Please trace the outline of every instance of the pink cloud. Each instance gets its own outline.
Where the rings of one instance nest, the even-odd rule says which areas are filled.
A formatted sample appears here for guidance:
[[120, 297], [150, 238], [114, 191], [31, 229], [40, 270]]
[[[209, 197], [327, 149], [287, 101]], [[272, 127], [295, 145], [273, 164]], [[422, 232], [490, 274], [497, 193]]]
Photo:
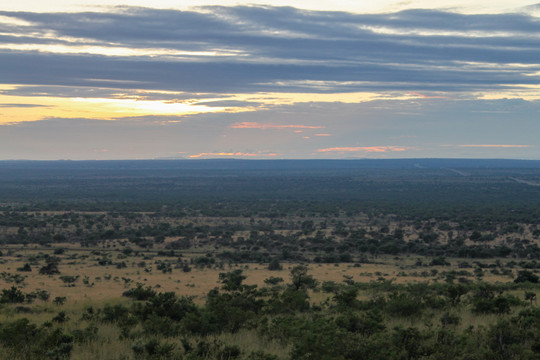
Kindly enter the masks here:
[[314, 136], [322, 137], [333, 136], [330, 134], [326, 134], [326, 133], [324, 134], [315, 134]]
[[367, 153], [375, 152], [380, 152], [378, 153], [386, 152], [401, 151], [405, 151], [408, 149], [404, 147], [394, 146], [373, 146], [369, 147], [337, 147], [321, 149], [317, 150], [317, 152], [369, 152]]
[[443, 96], [430, 96], [426, 95], [416, 92], [409, 92], [408, 94], [412, 95], [425, 99], [442, 98], [446, 98]]
[[239, 123], [235, 123], [231, 125], [231, 128], [246, 129], [264, 129], [262, 130], [271, 129], [288, 129], [286, 128], [293, 129], [320, 129], [325, 127], [323, 126], [311, 126], [307, 125], [289, 124], [285, 125], [269, 124], [263, 124], [255, 122], [241, 122]]

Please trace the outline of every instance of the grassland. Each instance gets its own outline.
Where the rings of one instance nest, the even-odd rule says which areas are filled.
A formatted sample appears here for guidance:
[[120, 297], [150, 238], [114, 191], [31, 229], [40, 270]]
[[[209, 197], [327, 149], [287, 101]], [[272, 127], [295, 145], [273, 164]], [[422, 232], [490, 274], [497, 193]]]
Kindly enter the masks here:
[[538, 359], [540, 348], [540, 309], [537, 305], [540, 267], [540, 187], [527, 185], [540, 177], [539, 164], [495, 162], [478, 163], [412, 160], [393, 163], [339, 163], [169, 163], [165, 162], [65, 163], [0, 163], [0, 359], [220, 359], [259, 360], [400, 359]]

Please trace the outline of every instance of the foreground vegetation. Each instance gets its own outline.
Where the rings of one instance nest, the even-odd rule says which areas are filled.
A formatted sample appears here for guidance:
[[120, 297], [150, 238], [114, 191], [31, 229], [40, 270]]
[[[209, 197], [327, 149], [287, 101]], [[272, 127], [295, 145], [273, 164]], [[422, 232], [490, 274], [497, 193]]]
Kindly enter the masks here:
[[480, 281], [471, 283], [449, 280], [444, 282], [396, 284], [383, 278], [368, 283], [355, 281], [345, 276], [342, 282], [328, 281], [320, 282], [312, 276], [305, 265], [296, 265], [285, 280], [279, 270], [265, 280], [265, 286], [246, 285], [243, 271], [239, 269], [219, 274], [219, 286], [209, 291], [203, 303], [197, 304], [190, 296], [179, 296], [173, 292], [160, 292], [139, 282], [123, 293], [124, 299], [65, 304], [66, 297], [56, 297], [51, 302], [44, 293], [25, 293], [15, 286], [2, 291], [1, 303], [0, 342], [4, 359], [167, 359], [457, 359], [537, 359], [540, 348], [540, 309], [536, 305], [538, 276], [527, 270], [522, 270], [513, 282], [492, 284]]

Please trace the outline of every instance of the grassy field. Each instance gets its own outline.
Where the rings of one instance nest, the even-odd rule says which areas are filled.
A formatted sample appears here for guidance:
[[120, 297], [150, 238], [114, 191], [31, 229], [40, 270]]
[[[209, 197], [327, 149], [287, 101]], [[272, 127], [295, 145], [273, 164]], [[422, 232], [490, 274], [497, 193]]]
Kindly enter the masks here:
[[[58, 313], [63, 312], [66, 319], [60, 326], [67, 332], [93, 327], [95, 322], [84, 320], [81, 316], [89, 307], [99, 309], [108, 306], [120, 305], [129, 307], [132, 301], [122, 296], [123, 292], [139, 283], [149, 286], [158, 292], [173, 292], [178, 296], [192, 297], [196, 305], [204, 306], [208, 292], [221, 286], [219, 274], [241, 269], [246, 278], [244, 283], [262, 288], [268, 287], [264, 280], [273, 277], [282, 277], [285, 283], [291, 283], [291, 270], [299, 264], [282, 262], [282, 270], [268, 270], [268, 264], [214, 264], [210, 266], [191, 266], [189, 273], [173, 266], [170, 272], [159, 271], [156, 264], [167, 263], [174, 265], [179, 257], [158, 255], [157, 251], [139, 249], [133, 254], [125, 255], [119, 247], [111, 249], [95, 248], [79, 248], [69, 244], [59, 244], [53, 248], [42, 248], [37, 245], [11, 246], [1, 249], [5, 253], [0, 262], [1, 288], [7, 289], [14, 285], [27, 293], [39, 290], [47, 290], [51, 297], [49, 301], [36, 300], [31, 304], [22, 306], [30, 310], [21, 311], [21, 305], [3, 305], [0, 309], [0, 324], [28, 318], [34, 323], [40, 325], [49, 323]], [[460, 278], [472, 283], [481, 280], [487, 283], [499, 284], [511, 282], [515, 275], [513, 270], [504, 275], [491, 273], [487, 268], [506, 268], [510, 260], [504, 259], [492, 259], [479, 261], [474, 264], [468, 259], [447, 259], [448, 265], [429, 265], [433, 258], [413, 256], [380, 256], [367, 258], [364, 263], [308, 264], [309, 273], [321, 284], [329, 283], [344, 284], [378, 283], [385, 284], [434, 284], [447, 282], [447, 273], [463, 271], [463, 263], [471, 264], [471, 268], [464, 269], [471, 274]], [[84, 360], [96, 359], [113, 360], [139, 359], [133, 351], [134, 339], [123, 337], [121, 328], [115, 324], [101, 323], [96, 329], [91, 341], [77, 342], [73, 348], [70, 358]], [[245, 328], [235, 332], [226, 332], [204, 336], [190, 335], [190, 343], [223, 344], [236, 347], [244, 354], [263, 352], [284, 360], [291, 354], [291, 344], [264, 337], [255, 329]], [[421, 316], [407, 317], [394, 316], [385, 318], [385, 325], [387, 329], [414, 328], [428, 333], [449, 310], [444, 308], [426, 311]], [[479, 314], [469, 311], [467, 307], [459, 307], [453, 314], [459, 314], [460, 320], [454, 331], [464, 332], [471, 328], [495, 326], [501, 315], [486, 313]], [[309, 291], [311, 306], [324, 306], [332, 301], [334, 295], [318, 288]], [[39, 274], [40, 267], [44, 265], [47, 256], [60, 258], [58, 275]], [[382, 293], [372, 288], [359, 291], [356, 297], [359, 301], [370, 302]], [[0, 359], [22, 359], [14, 349], [6, 349], [0, 355]], [[124, 262], [126, 266], [120, 268], [114, 265], [99, 265], [99, 260], [104, 258]], [[177, 349], [183, 349], [182, 337], [167, 338], [167, 343]], [[201, 254], [183, 251], [181, 259], [188, 262]], [[485, 266], [484, 276], [473, 275], [472, 266]], [[518, 298], [524, 299], [524, 289], [517, 289], [506, 292]], [[55, 304], [51, 300], [57, 297], [66, 297], [65, 304]], [[27, 263], [33, 268], [31, 272], [17, 271]], [[77, 278], [68, 284], [61, 279], [66, 275]], [[524, 304], [513, 309], [514, 314], [528, 307]], [[136, 325], [131, 331], [143, 331], [141, 325]], [[57, 249], [63, 249], [61, 255]]]
[[[192, 266], [190, 272], [185, 272], [180, 268], [176, 268], [178, 257], [158, 256], [156, 251], [146, 251], [141, 249], [138, 256], [125, 256], [120, 249], [86, 248], [76, 248], [68, 244], [59, 244], [54, 247], [65, 250], [62, 254], [55, 254], [54, 248], [41, 248], [36, 245], [5, 247], [4, 252], [10, 255], [2, 256], [0, 263], [0, 273], [15, 274], [24, 279], [18, 284], [5, 278], [0, 280], [3, 289], [15, 284], [28, 291], [47, 290], [54, 296], [64, 296], [71, 302], [83, 302], [89, 299], [100, 300], [119, 298], [125, 290], [140, 282], [161, 291], [171, 291], [181, 296], [192, 296], [202, 301], [208, 292], [219, 285], [218, 278], [220, 273], [237, 269], [242, 269], [247, 278], [245, 283], [264, 287], [264, 280], [272, 276], [282, 277], [285, 282], [289, 281], [289, 270], [299, 264], [282, 262], [283, 270], [268, 271], [268, 264], [220, 264], [208, 266]], [[332, 281], [340, 283], [347, 279], [357, 282], [367, 282], [385, 279], [400, 284], [419, 282], [444, 282], [445, 274], [453, 271], [459, 274], [469, 273], [462, 277], [471, 281], [475, 280], [473, 265], [483, 264], [487, 265], [496, 263], [503, 267], [509, 260], [501, 259], [475, 260], [475, 264], [469, 259], [451, 259], [445, 260], [449, 265], [430, 265], [431, 258], [415, 256], [386, 256], [370, 257], [363, 263], [308, 264], [310, 272], [319, 282]], [[47, 255], [59, 257], [59, 275], [47, 275], [39, 274], [40, 267], [44, 265], [44, 259]], [[512, 281], [515, 275], [515, 270], [511, 270], [505, 275], [484, 270], [482, 280], [491, 283]], [[113, 265], [99, 265], [98, 261], [104, 257], [125, 264], [123, 268]], [[156, 269], [156, 263], [171, 263], [171, 273]], [[182, 251], [182, 260], [187, 261], [201, 254]], [[16, 271], [26, 263], [33, 264], [31, 272]], [[78, 277], [73, 283], [66, 283], [60, 278], [65, 275]], [[464, 263], [470, 264], [471, 268], [464, 269], [459, 266]]]

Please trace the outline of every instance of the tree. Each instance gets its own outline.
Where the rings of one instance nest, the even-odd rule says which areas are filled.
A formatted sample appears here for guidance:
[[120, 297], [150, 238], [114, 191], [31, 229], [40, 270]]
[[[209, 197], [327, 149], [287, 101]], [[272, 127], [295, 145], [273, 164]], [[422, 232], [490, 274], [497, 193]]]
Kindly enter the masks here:
[[358, 288], [352, 286], [348, 286], [340, 289], [335, 293], [334, 298], [339, 309], [349, 309], [354, 308], [357, 304]]
[[243, 286], [242, 287], [242, 283], [247, 277], [241, 273], [243, 272], [240, 268], [231, 272], [223, 273], [219, 273], [219, 279], [222, 284], [223, 289], [227, 291], [235, 291], [242, 290]]
[[46, 265], [41, 268], [39, 272], [40, 274], [49, 275], [59, 274], [60, 272], [58, 268], [58, 263], [59, 265], [60, 260], [58, 257], [50, 256], [46, 258]]
[[445, 294], [448, 298], [451, 304], [451, 305], [455, 306], [456, 305], [460, 302], [461, 296], [467, 294], [469, 290], [465, 285], [461, 284], [449, 284], [445, 290]]
[[283, 268], [281, 264], [279, 263], [278, 259], [275, 258], [269, 263], [268, 270], [274, 271], [277, 270], [282, 270]]
[[299, 265], [294, 267], [291, 271], [291, 275], [292, 283], [293, 287], [297, 290], [301, 290], [312, 289], [316, 287], [319, 282], [311, 276], [313, 275], [307, 275], [308, 267], [303, 265]]
[[528, 270], [521, 270], [523, 271], [519, 271], [517, 276], [515, 280], [513, 281], [516, 283], [525, 282], [538, 283], [539, 281], [539, 277], [535, 274]]
[[25, 265], [19, 268], [17, 268], [17, 271], [26, 272], [31, 272], [32, 270], [31, 265], [29, 263], [25, 263]]
[[534, 301], [536, 301], [536, 293], [532, 292], [525, 292], [525, 300], [529, 300], [532, 307], [533, 300]]

